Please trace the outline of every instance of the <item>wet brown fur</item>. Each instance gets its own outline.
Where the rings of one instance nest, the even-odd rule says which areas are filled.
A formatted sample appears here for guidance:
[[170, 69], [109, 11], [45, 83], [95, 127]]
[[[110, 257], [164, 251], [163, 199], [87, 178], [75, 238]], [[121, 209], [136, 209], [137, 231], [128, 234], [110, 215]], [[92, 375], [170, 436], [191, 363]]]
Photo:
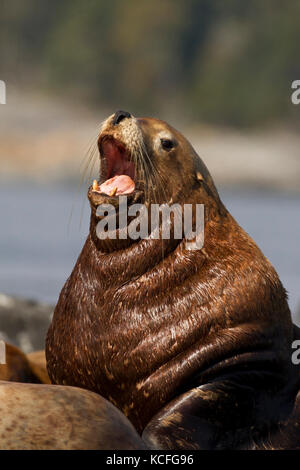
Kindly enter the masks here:
[[[62, 290], [48, 334], [46, 347], [48, 371], [53, 383], [77, 386], [97, 392], [118, 406], [140, 433], [158, 412], [163, 413], [169, 403], [193, 389], [235, 374], [239, 377], [241, 372], [251, 372], [251, 387], [256, 390], [258, 407], [262, 416], [262, 434], [269, 435], [269, 430], [265, 431], [265, 422], [275, 425], [291, 412], [297, 391], [298, 374], [291, 362], [291, 348], [294, 332], [285, 291], [274, 269], [253, 241], [240, 227], [221, 202], [212, 180], [204, 164], [182, 135], [162, 121], [144, 118], [138, 121], [149, 156], [159, 173], [164, 189], [156, 192], [158, 202], [201, 203], [205, 204], [205, 242], [202, 250], [187, 251], [184, 240], [168, 240], [163, 242], [159, 240], [142, 240], [128, 243], [125, 248], [118, 245], [118, 240], [107, 242], [99, 240], [96, 235], [96, 205], [90, 191], [89, 195], [92, 211], [89, 235], [71, 275]], [[159, 418], [150, 429], [149, 445], [165, 448], [209, 448], [215, 446], [214, 441], [196, 444], [188, 431], [170, 441], [171, 430], [157, 433]], [[161, 157], [153, 148], [152, 137], [164, 128], [175, 137], [178, 144], [170, 154]], [[260, 423], [257, 434], [249, 432], [237, 444], [234, 437], [228, 437], [223, 447], [242, 447], [260, 440]], [[196, 392], [193, 399], [208, 403], [214, 395], [208, 394], [205, 400]], [[274, 396], [278, 397], [266, 412], [263, 405], [266, 396], [272, 402]], [[109, 119], [103, 132], [116, 134]], [[217, 392], [226, 409], [227, 403], [218, 387]], [[227, 426], [226, 418], [216, 416]], [[254, 426], [259, 420], [254, 413]], [[188, 416], [191, 397], [186, 410]], [[228, 395], [233, 396], [230, 385]]]

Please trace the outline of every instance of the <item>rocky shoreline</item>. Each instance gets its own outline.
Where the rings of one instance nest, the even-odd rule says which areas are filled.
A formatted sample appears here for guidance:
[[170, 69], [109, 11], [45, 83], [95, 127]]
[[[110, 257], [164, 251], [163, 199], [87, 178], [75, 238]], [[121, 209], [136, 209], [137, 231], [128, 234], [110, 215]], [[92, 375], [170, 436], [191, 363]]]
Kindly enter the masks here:
[[3, 340], [20, 348], [25, 353], [29, 353], [33, 351], [44, 349], [45, 338], [52, 316], [54, 307], [34, 300], [19, 298], [0, 293], [0, 340]]

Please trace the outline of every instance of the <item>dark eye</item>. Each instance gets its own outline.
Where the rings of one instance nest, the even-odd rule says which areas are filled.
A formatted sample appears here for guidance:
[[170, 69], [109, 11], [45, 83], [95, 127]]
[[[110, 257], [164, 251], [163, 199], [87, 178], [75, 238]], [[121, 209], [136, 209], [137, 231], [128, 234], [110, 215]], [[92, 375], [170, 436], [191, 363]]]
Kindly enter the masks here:
[[163, 148], [163, 149], [168, 150], [172, 149], [174, 146], [174, 144], [172, 140], [168, 139], [161, 139], [161, 144]]

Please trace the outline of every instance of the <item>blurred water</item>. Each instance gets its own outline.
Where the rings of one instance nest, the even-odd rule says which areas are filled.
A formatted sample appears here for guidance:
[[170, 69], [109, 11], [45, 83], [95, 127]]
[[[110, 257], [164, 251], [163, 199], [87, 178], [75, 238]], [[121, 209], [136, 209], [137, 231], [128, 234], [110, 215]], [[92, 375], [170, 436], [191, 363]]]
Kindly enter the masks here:
[[[33, 298], [52, 303], [56, 302], [61, 288], [71, 272], [88, 232], [89, 207], [85, 196], [69, 185], [56, 187], [42, 187], [16, 183], [12, 185], [2, 185], [0, 189], [0, 214], [1, 218], [0, 245], [0, 292]], [[245, 191], [241, 189], [232, 191], [220, 190], [223, 201], [234, 217], [254, 239], [276, 268], [289, 294], [290, 306], [294, 313], [300, 305], [300, 254], [299, 243], [300, 223], [299, 210], [300, 196]], [[73, 213], [69, 229], [67, 228], [73, 205]], [[80, 229], [81, 212], [82, 220]]]

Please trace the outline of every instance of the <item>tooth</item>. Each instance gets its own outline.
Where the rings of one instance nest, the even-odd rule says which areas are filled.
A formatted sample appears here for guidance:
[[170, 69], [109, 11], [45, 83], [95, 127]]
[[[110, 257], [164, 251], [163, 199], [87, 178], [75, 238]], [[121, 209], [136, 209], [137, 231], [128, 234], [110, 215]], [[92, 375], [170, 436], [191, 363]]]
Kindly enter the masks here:
[[199, 181], [203, 181], [203, 177], [201, 173], [198, 171], [196, 175], [196, 176]]
[[109, 196], [114, 196], [115, 195], [117, 191], [117, 187], [114, 187], [110, 193], [109, 192]]
[[94, 180], [93, 183], [93, 187], [92, 185], [93, 190], [98, 191], [99, 189], [98, 183], [97, 180]]

